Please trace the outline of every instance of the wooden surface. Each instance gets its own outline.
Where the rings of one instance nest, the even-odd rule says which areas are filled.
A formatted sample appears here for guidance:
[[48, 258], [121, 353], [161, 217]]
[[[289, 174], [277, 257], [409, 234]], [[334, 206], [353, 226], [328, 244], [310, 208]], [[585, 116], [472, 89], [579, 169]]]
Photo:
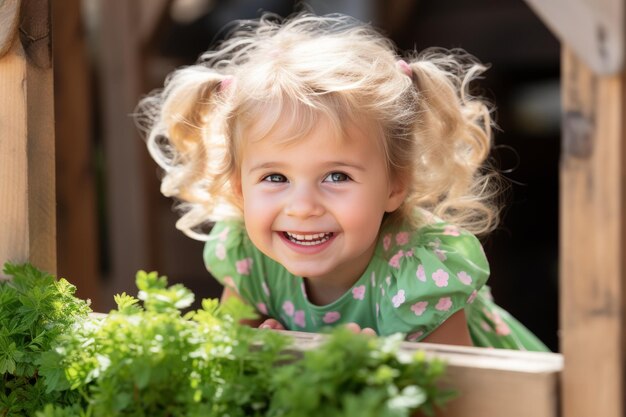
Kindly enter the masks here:
[[0, 195], [2, 199], [0, 206], [0, 263], [10, 260], [16, 262], [30, 261], [39, 268], [56, 273], [55, 181], [54, 166], [54, 133], [51, 46], [48, 1], [23, 1], [20, 25], [20, 36], [14, 36], [11, 48], [0, 60]]
[[88, 61], [86, 42], [86, 31], [82, 24], [81, 0], [65, 0], [52, 2], [53, 32], [54, 38], [53, 49], [54, 61], [56, 154], [56, 187], [58, 242], [57, 254], [59, 275], [68, 278], [77, 288], [77, 296], [84, 299], [91, 299], [93, 309], [100, 309], [101, 285], [99, 274], [99, 241], [97, 225], [95, 154], [94, 150], [92, 114], [94, 109], [91, 90], [91, 67]]
[[568, 47], [596, 73], [605, 75], [619, 73], [624, 67], [624, 0], [524, 0], [529, 5], [560, 40], [562, 44]]
[[106, 205], [109, 244], [107, 251], [110, 257], [109, 272], [104, 290], [106, 294], [134, 291], [134, 276], [139, 269], [151, 269], [151, 245], [149, 222], [152, 212], [148, 206], [147, 189], [145, 181], [148, 154], [131, 117], [141, 95], [142, 54], [139, 21], [139, 3], [125, 0], [98, 1], [100, 8], [97, 14], [99, 21], [98, 67], [101, 97], [102, 127], [105, 160], [107, 207]]
[[567, 417], [623, 417], [625, 412], [624, 403], [624, 337], [625, 333], [624, 310], [624, 239], [625, 235], [624, 216], [624, 167], [626, 163], [624, 149], [624, 75], [606, 77], [594, 76], [591, 70], [566, 47], [562, 56], [563, 118], [563, 143], [561, 167], [561, 253], [560, 270], [561, 346], [565, 361], [562, 390], [563, 415]]
[[[558, 354], [466, 347], [421, 343], [402, 343], [401, 354], [409, 354], [417, 350], [423, 350], [431, 357], [439, 357], [447, 362], [447, 372], [442, 385], [456, 390], [461, 394], [436, 414], [439, 417], [558, 417], [558, 390], [560, 375], [563, 365], [563, 357]], [[289, 331], [284, 333], [295, 338], [295, 351], [313, 349], [323, 342], [324, 335]]]

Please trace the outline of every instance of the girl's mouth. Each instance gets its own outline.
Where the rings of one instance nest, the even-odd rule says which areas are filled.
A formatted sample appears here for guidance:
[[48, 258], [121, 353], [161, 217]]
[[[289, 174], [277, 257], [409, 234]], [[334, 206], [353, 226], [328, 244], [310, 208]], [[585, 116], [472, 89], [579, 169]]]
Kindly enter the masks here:
[[304, 234], [299, 234], [288, 232], [283, 232], [283, 236], [291, 242], [298, 245], [307, 246], [313, 246], [322, 244], [330, 240], [333, 236], [333, 232], [326, 233]]

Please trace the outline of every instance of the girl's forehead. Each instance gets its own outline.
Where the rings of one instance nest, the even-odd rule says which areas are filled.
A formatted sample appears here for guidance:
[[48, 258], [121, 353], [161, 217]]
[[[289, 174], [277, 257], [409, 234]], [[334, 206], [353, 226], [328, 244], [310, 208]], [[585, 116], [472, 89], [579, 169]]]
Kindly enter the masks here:
[[366, 136], [378, 139], [377, 128], [373, 123], [358, 115], [346, 110], [326, 107], [316, 108], [302, 104], [284, 103], [280, 105], [269, 103], [265, 106], [259, 106], [250, 113], [241, 127], [246, 141], [259, 142], [270, 141], [287, 145], [311, 136], [314, 131], [324, 130], [331, 140], [347, 141]]

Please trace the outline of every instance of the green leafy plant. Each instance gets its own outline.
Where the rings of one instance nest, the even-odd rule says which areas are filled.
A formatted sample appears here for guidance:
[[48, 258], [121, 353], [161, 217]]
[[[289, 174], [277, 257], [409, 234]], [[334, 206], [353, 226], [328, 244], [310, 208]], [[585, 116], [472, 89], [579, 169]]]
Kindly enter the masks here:
[[291, 339], [281, 333], [257, 330], [239, 324], [240, 320], [256, 316], [250, 307], [235, 299], [222, 304], [215, 300], [203, 300], [201, 309], [184, 314], [180, 311], [193, 303], [194, 295], [180, 284], [168, 286], [166, 277], [141, 271], [136, 276], [138, 297], [122, 294], [115, 296], [117, 308], [106, 315], [90, 315], [87, 303], [73, 297], [73, 287], [29, 266], [6, 265], [5, 270], [14, 280], [0, 285], [0, 364], [3, 377], [0, 402], [0, 417], [34, 415], [38, 417], [171, 416], [207, 417], [216, 416], [259, 416], [276, 417], [324, 415], [341, 416], [408, 416], [417, 409], [429, 413], [450, 394], [437, 388], [436, 381], [444, 372], [443, 362], [425, 359], [423, 354], [404, 356], [397, 351], [401, 337], [370, 338], [339, 329], [330, 334], [323, 345], [302, 355], [289, 349]]
[[86, 318], [90, 310], [87, 302], [74, 297], [75, 287], [64, 279], [57, 280], [52, 276], [37, 269], [30, 265], [15, 265], [7, 263], [4, 267], [4, 273], [13, 277], [10, 281], [0, 281], [0, 416], [31, 416], [46, 403], [69, 404], [76, 400], [77, 394], [63, 389], [62, 378], [64, 371], [56, 364], [46, 362], [46, 356], [61, 335], [71, 332], [75, 324]]
[[418, 409], [429, 415], [434, 414], [434, 406], [441, 406], [455, 394], [448, 390], [442, 390], [435, 384], [445, 371], [445, 364], [438, 359], [427, 360], [423, 351], [412, 354], [400, 354], [399, 346], [403, 339], [401, 334], [386, 338], [376, 338], [355, 334], [343, 328], [336, 328], [325, 343], [317, 349], [306, 351], [302, 359], [288, 366], [278, 368], [271, 379], [273, 395], [268, 417], [303, 417], [325, 415], [352, 417], [393, 417], [408, 416]]

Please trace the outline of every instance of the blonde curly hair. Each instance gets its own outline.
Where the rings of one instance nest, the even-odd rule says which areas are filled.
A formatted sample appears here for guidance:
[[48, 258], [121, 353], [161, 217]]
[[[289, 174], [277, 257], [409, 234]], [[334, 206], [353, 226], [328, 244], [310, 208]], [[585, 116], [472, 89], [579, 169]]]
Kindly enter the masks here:
[[[164, 171], [161, 188], [163, 195], [177, 198], [182, 214], [176, 226], [192, 238], [205, 239], [204, 226], [219, 220], [242, 217], [242, 208], [233, 186], [239, 179], [242, 149], [247, 141], [261, 138], [273, 132], [279, 124], [285, 141], [306, 137], [322, 117], [341, 132], [348, 121], [373, 120], [385, 154], [390, 179], [405, 184], [409, 193], [400, 208], [386, 217], [385, 221], [408, 220], [418, 227], [424, 216], [415, 216], [416, 207], [479, 235], [491, 231], [498, 223], [498, 175], [485, 165], [492, 145], [490, 108], [485, 101], [470, 95], [468, 85], [486, 69], [473, 58], [459, 50], [432, 49], [401, 59], [392, 43], [370, 26], [347, 16], [299, 14], [283, 20], [269, 14], [257, 20], [240, 22], [239, 27], [215, 49], [205, 53], [196, 64], [173, 72], [167, 79], [164, 87], [141, 100], [135, 118], [146, 134], [149, 152]], [[257, 137], [249, 137], [253, 129]]]

